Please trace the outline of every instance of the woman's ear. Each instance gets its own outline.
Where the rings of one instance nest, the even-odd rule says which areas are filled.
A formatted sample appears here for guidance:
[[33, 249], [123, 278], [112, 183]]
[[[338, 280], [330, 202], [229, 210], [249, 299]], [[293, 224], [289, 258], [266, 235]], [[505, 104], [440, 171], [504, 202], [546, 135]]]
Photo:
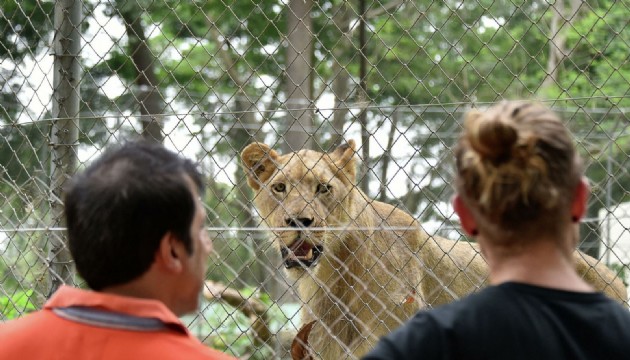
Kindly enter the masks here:
[[478, 235], [478, 231], [476, 222], [467, 206], [464, 203], [460, 195], [457, 193], [453, 199], [453, 207], [456, 213], [459, 217], [462, 228], [468, 236], [474, 236]]
[[584, 215], [586, 211], [587, 205], [588, 197], [590, 193], [590, 187], [588, 183], [588, 179], [583, 177], [578, 184], [574, 193], [572, 206], [571, 207], [571, 214], [573, 222], [578, 222]]
[[182, 251], [185, 251], [183, 244], [170, 232], [167, 232], [162, 238], [157, 252], [155, 261], [164, 270], [169, 272], [178, 273], [182, 271], [183, 267], [182, 261], [185, 255]]

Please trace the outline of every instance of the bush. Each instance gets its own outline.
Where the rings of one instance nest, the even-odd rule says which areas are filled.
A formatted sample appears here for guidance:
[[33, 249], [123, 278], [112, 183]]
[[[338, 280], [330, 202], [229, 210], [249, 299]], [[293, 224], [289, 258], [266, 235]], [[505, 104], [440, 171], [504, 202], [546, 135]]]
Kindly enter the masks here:
[[21, 316], [38, 309], [35, 306], [31, 301], [31, 297], [33, 296], [33, 290], [28, 290], [26, 291], [20, 291], [16, 292], [12, 297], [4, 296], [0, 297], [0, 312], [3, 320], [10, 320]]
[[[274, 357], [274, 351], [270, 346], [264, 345], [259, 347], [255, 346], [255, 337], [251, 330], [252, 320], [244, 315], [241, 311], [221, 301], [203, 302], [201, 312], [195, 316], [183, 317], [183, 322], [188, 325], [190, 331], [205, 344], [211, 347], [225, 352], [237, 357], [246, 357], [250, 359], [268, 359]], [[266, 317], [269, 328], [275, 334], [282, 330], [292, 330], [296, 332], [300, 322], [299, 315], [300, 304], [291, 304], [279, 305], [274, 303], [267, 294], [258, 292], [253, 289], [246, 288], [239, 290], [245, 297], [253, 297], [267, 305]]]

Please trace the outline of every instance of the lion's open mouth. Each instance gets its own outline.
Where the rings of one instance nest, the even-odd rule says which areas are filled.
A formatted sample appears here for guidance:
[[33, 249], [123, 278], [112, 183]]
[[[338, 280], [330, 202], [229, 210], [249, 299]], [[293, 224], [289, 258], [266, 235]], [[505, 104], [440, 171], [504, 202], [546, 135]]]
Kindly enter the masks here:
[[318, 262], [323, 251], [323, 247], [318, 245], [316, 246], [298, 238], [290, 247], [281, 246], [281, 252], [285, 267], [288, 269], [301, 266], [308, 267], [314, 266]]

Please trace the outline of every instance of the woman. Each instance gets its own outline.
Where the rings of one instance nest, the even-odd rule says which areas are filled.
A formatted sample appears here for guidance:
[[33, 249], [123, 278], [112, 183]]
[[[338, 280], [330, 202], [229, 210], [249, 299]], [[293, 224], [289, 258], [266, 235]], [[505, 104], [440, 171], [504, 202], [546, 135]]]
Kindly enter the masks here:
[[476, 239], [490, 268], [489, 287], [464, 299], [433, 310], [420, 312], [403, 326], [381, 340], [365, 359], [626, 359], [630, 356], [630, 313], [616, 302], [593, 290], [574, 270], [572, 253], [578, 242], [578, 224], [585, 211], [589, 187], [583, 175], [582, 163], [572, 143], [571, 136], [557, 115], [542, 105], [530, 102], [503, 102], [482, 112], [472, 110], [465, 118], [464, 129], [456, 148], [456, 194], [453, 203], [464, 231]]

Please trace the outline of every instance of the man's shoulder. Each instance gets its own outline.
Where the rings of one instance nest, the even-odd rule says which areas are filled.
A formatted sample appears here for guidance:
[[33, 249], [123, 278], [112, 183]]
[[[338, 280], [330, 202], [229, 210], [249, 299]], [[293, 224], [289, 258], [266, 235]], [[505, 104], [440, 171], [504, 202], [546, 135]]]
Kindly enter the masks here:
[[22, 317], [14, 319], [4, 322], [5, 323], [0, 322], [0, 333], [3, 339], [7, 335], [16, 335], [24, 331], [30, 331], [35, 329], [39, 327], [45, 329], [48, 318], [47, 317], [46, 311], [39, 310], [35, 312], [23, 315]]
[[[103, 346], [124, 347], [124, 352], [133, 358], [147, 358], [158, 359], [181, 358], [193, 360], [234, 360], [235, 358], [205, 345], [190, 334], [172, 330], [155, 332], [139, 332], [123, 330], [114, 331], [94, 326], [70, 322], [57, 316], [48, 310], [40, 310], [17, 319], [0, 324], [0, 359], [13, 358], [16, 353], [33, 353], [35, 359], [53, 345], [68, 349], [67, 342], [77, 338], [77, 334], [82, 333], [81, 337], [98, 339], [105, 336], [122, 340]], [[95, 342], [89, 341], [78, 345], [74, 348], [74, 352], [89, 351], [94, 351], [94, 349], [84, 349], [82, 345]], [[46, 339], [40, 342], [40, 346], [32, 348], [33, 339]], [[91, 329], [94, 331], [86, 333], [85, 329]], [[115, 354], [119, 350], [113, 350]]]
[[34, 342], [39, 346], [43, 339], [46, 339], [50, 334], [55, 332], [55, 326], [49, 320], [45, 311], [40, 310], [0, 324], [0, 354], [0, 359], [10, 359], [22, 357], [28, 359], [31, 353], [39, 351], [37, 346], [33, 346]]

